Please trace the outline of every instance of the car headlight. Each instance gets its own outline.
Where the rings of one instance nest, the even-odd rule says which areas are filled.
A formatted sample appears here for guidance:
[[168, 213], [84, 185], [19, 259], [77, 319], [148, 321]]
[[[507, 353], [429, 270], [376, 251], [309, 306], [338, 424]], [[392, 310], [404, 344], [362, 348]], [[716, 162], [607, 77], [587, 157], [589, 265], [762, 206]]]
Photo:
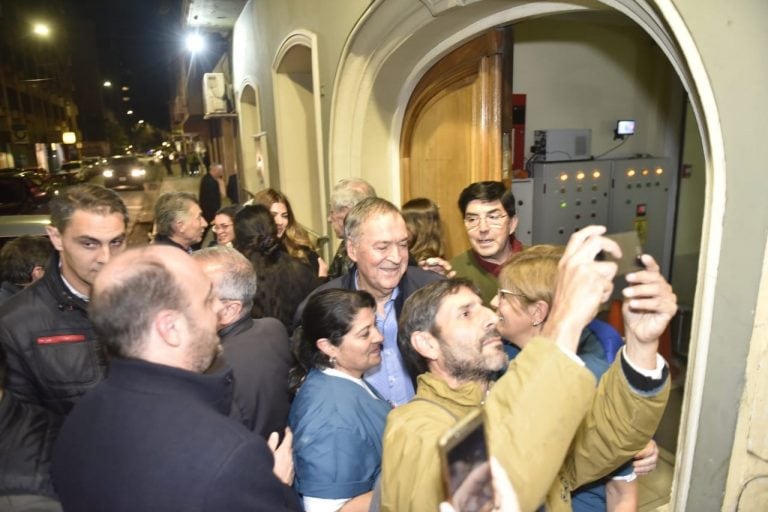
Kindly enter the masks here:
[[131, 173], [130, 173], [132, 177], [140, 177], [145, 175], [146, 173], [145, 169], [141, 168], [136, 168], [131, 170]]
[[112, 178], [114, 174], [114, 171], [111, 169], [104, 169], [102, 173], [105, 178]]

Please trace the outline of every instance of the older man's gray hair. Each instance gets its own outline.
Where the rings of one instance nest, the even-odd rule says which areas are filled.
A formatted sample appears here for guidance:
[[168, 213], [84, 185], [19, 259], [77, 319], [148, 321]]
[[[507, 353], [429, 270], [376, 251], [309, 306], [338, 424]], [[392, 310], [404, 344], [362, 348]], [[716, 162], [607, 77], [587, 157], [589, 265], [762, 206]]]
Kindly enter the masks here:
[[364, 200], [357, 204], [350, 210], [345, 219], [344, 226], [345, 237], [349, 243], [355, 244], [360, 233], [361, 225], [371, 217], [388, 214], [394, 214], [402, 217], [400, 210], [394, 205], [388, 201], [382, 198], [372, 197]]
[[257, 277], [252, 263], [236, 249], [224, 246], [214, 246], [191, 253], [194, 259], [207, 263], [212, 262], [220, 264], [222, 268], [222, 272], [213, 277], [214, 294], [221, 300], [233, 300], [240, 301], [243, 305], [243, 310], [249, 315], [253, 305], [253, 300], [257, 290]]
[[157, 235], [170, 236], [174, 234], [174, 226], [177, 221], [187, 214], [190, 208], [191, 204], [198, 204], [198, 199], [194, 194], [186, 192], [168, 192], [161, 195], [157, 200], [154, 207], [155, 219], [155, 230]]
[[376, 197], [376, 192], [373, 186], [362, 178], [345, 178], [338, 181], [334, 186], [330, 196], [330, 206], [332, 211], [336, 211], [351, 208], [363, 200], [370, 197]]

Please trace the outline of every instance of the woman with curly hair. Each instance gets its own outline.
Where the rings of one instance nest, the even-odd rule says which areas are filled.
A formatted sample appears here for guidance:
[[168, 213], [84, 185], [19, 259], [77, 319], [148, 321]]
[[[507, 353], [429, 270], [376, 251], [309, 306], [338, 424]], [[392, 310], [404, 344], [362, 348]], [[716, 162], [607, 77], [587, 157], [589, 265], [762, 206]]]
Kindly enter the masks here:
[[271, 188], [261, 190], [255, 194], [253, 199], [254, 203], [264, 205], [273, 216], [277, 229], [277, 235], [290, 255], [307, 263], [313, 268], [318, 276], [323, 277], [327, 276], [328, 270], [328, 265], [317, 253], [307, 231], [296, 220], [288, 198], [283, 193]]
[[272, 215], [266, 207], [260, 204], [243, 206], [235, 217], [235, 232], [234, 247], [247, 257], [253, 265], [257, 275], [257, 290], [252, 311], [253, 318], [272, 317], [279, 319], [290, 332], [292, 328], [292, 320], [297, 307], [320, 282], [315, 273], [309, 264], [290, 255], [286, 250], [277, 235], [278, 230]]

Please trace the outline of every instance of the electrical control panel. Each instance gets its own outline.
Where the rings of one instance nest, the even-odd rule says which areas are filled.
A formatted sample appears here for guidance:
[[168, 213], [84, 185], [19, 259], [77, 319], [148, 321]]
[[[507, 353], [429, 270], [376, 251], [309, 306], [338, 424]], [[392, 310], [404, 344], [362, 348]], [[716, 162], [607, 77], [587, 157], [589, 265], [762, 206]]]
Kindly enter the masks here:
[[618, 232], [634, 230], [638, 233], [644, 252], [652, 255], [660, 265], [664, 275], [669, 277], [671, 261], [677, 185], [676, 173], [672, 169], [671, 159], [666, 158], [612, 159], [612, 190], [610, 197], [608, 224], [609, 232]]
[[[521, 221], [530, 215], [532, 219], [530, 238], [532, 244], [566, 244], [571, 234], [586, 225], [595, 224], [607, 226], [609, 234], [633, 230], [637, 231], [645, 253], [651, 254], [659, 264], [664, 275], [669, 278], [671, 263], [677, 188], [677, 174], [673, 168], [671, 158], [646, 158], [556, 162], [535, 162], [533, 168], [532, 198], [517, 208]], [[520, 224], [517, 231], [519, 239], [527, 246], [525, 225]]]
[[585, 226], [592, 224], [607, 225], [610, 187], [611, 162], [606, 160], [596, 161], [552, 162], [536, 162], [533, 167], [534, 184], [533, 203], [533, 244], [565, 244], [572, 233]]
[[532, 179], [528, 178], [526, 179], [518, 179], [512, 180], [512, 191], [515, 198], [516, 213], [518, 218], [518, 224], [515, 233], [516, 238], [525, 246], [529, 246], [533, 244], [533, 219], [534, 215], [533, 210], [533, 187], [534, 183]]

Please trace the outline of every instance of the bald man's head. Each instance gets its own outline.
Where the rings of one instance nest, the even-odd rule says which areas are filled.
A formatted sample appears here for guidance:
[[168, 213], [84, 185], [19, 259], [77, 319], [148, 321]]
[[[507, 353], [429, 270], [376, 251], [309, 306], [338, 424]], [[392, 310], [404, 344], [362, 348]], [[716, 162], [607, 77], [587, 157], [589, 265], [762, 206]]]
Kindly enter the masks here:
[[[163, 311], [178, 312], [192, 323], [206, 322], [207, 317], [199, 308], [204, 308], [211, 294], [211, 283], [189, 255], [171, 246], [150, 245], [142, 248], [129, 250], [110, 261], [99, 274], [95, 280], [89, 313], [97, 335], [113, 352], [122, 357], [143, 358], [148, 349], [147, 344], [151, 339], [156, 317]], [[209, 325], [198, 325], [199, 330], [209, 331]], [[213, 314], [213, 331], [215, 335], [215, 314]]]

